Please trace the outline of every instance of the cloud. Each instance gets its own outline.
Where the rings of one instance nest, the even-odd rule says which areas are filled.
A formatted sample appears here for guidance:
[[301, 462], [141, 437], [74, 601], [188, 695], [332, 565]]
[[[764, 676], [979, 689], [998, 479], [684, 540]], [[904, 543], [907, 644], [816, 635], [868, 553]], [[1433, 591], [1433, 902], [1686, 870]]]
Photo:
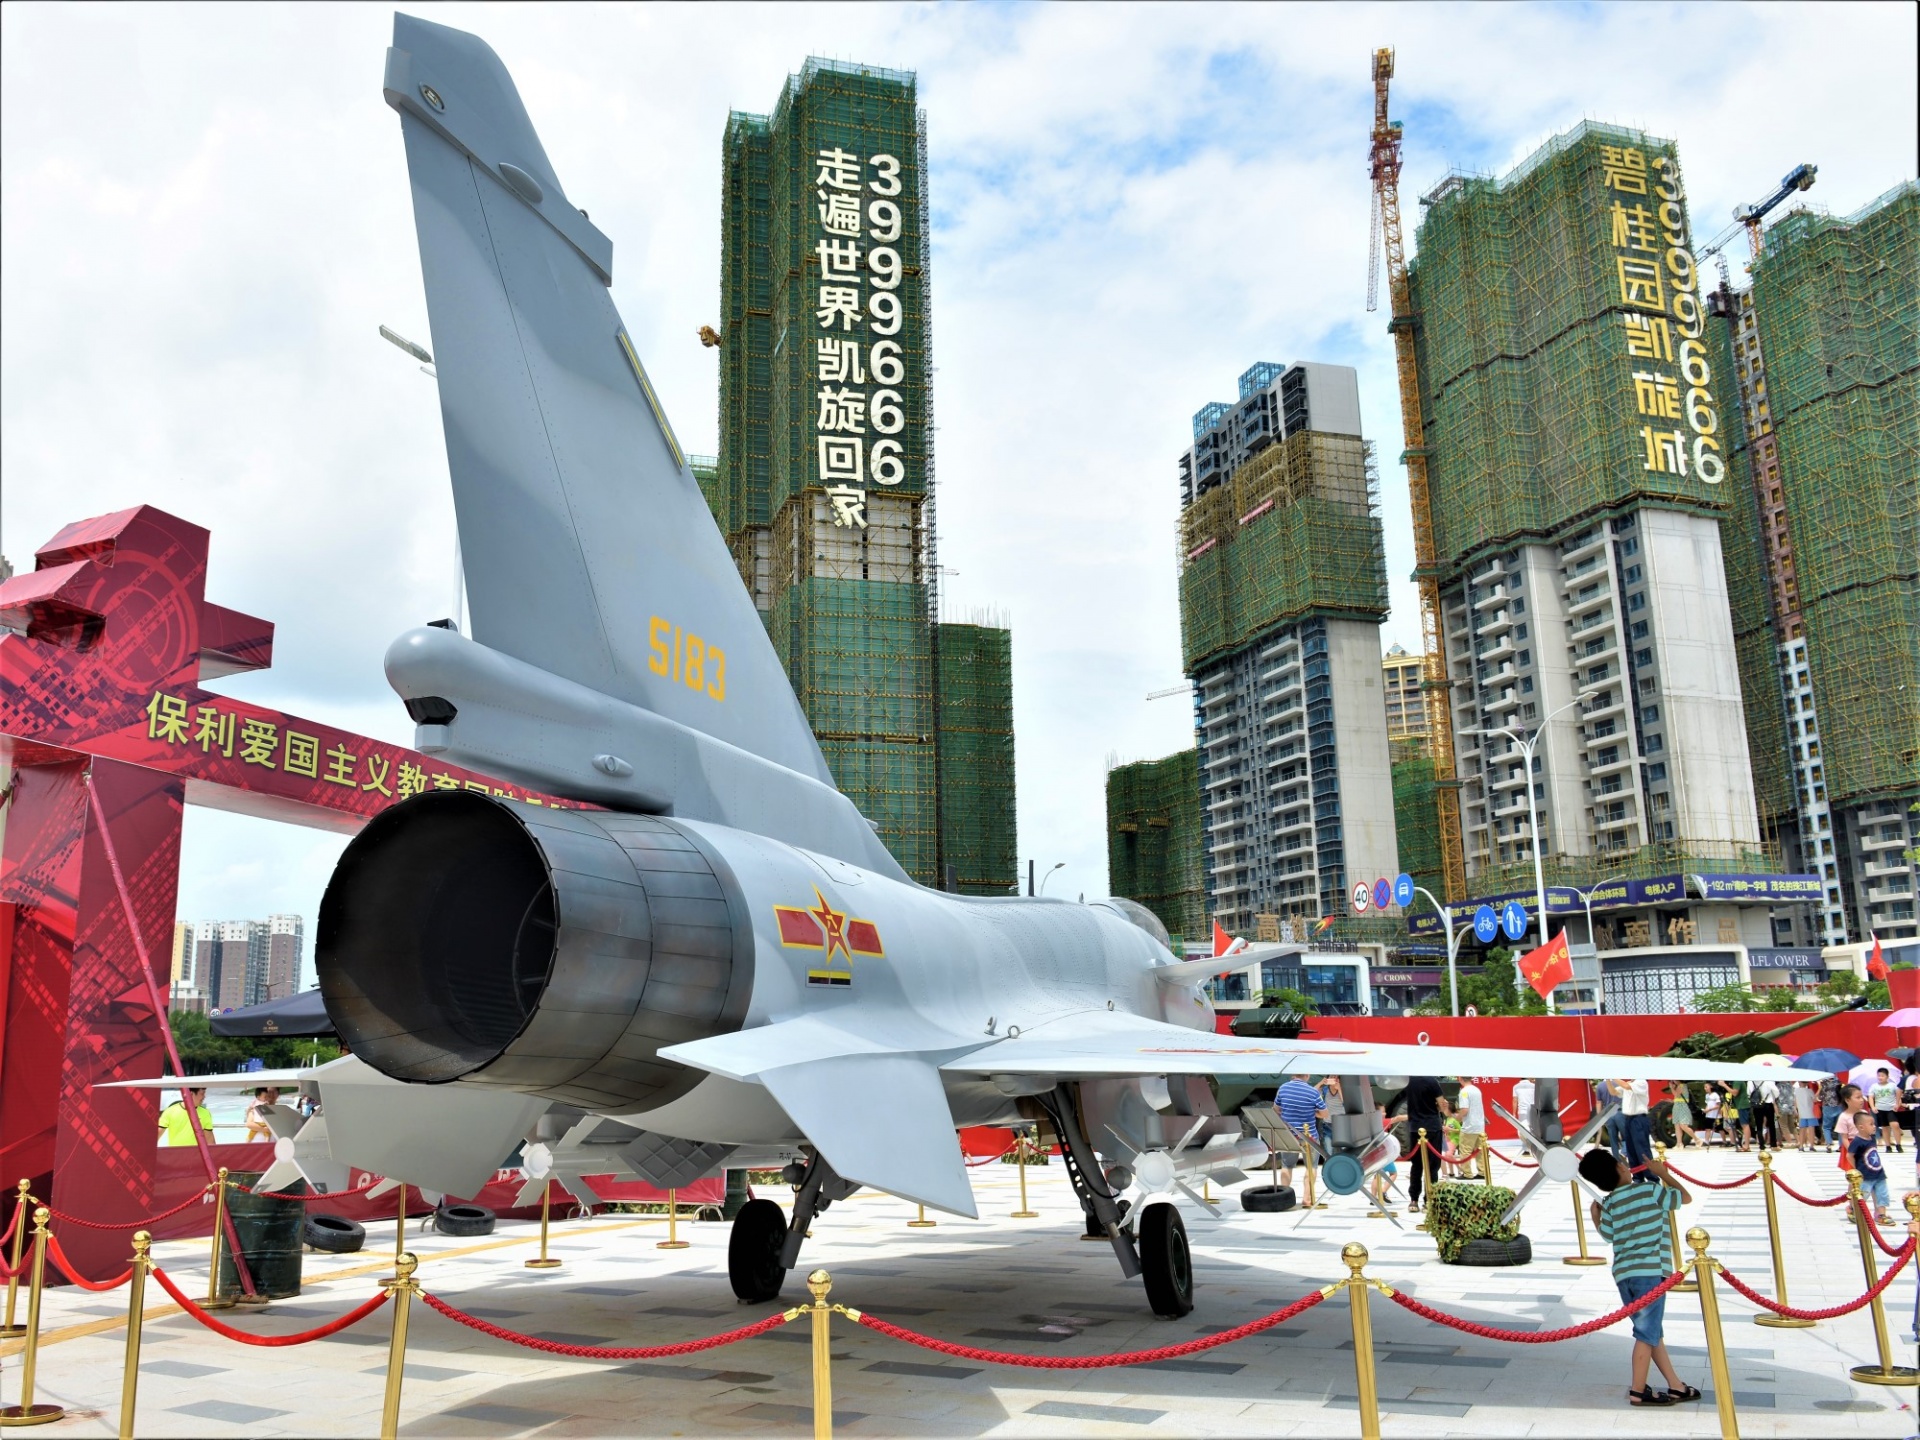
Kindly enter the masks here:
[[[810, 52], [917, 71], [930, 119], [940, 552], [956, 606], [998, 605], [1013, 620], [1022, 854], [1069, 862], [1054, 890], [1104, 890], [1103, 757], [1160, 755], [1191, 742], [1185, 703], [1141, 697], [1179, 678], [1174, 469], [1194, 412], [1255, 360], [1337, 359], [1361, 369], [1363, 419], [1380, 452], [1393, 607], [1383, 638], [1419, 647], [1395, 380], [1383, 315], [1365, 313], [1371, 48], [1398, 46], [1393, 110], [1407, 124], [1405, 209], [1452, 165], [1499, 171], [1586, 115], [1678, 138], [1702, 236], [1802, 159], [1822, 167], [1815, 199], [1847, 212], [1915, 172], [1915, 11], [1898, 5], [1714, 6], [852, 6], [434, 7], [434, 18], [484, 35], [511, 67], [565, 186], [615, 243], [615, 297], [689, 449], [714, 450], [718, 370], [694, 332], [718, 316], [720, 138], [729, 108], [764, 111]], [[0, 307], [6, 318], [0, 357], [0, 546], [18, 564], [65, 521], [146, 500], [212, 527], [211, 597], [280, 624], [275, 669], [226, 682], [233, 694], [405, 736], [378, 662], [391, 636], [450, 607], [454, 537], [433, 382], [374, 333], [379, 323], [424, 340], [424, 308], [398, 129], [378, 90], [391, 13], [385, 6], [11, 7], [0, 8]], [[263, 915], [215, 848], [256, 844], [195, 821], [184, 893]]]

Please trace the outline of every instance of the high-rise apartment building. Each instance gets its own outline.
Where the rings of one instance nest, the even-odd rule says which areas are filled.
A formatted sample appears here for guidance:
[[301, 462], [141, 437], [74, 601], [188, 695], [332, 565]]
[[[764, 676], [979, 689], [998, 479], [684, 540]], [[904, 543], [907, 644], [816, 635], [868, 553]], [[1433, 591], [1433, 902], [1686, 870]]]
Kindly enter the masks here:
[[176, 926], [177, 944], [183, 930], [190, 933], [191, 975], [191, 982], [182, 995], [200, 1000], [199, 1005], [179, 1004], [175, 1008], [207, 1008], [225, 1010], [283, 998], [296, 992], [303, 958], [304, 920], [300, 915], [271, 915], [265, 920], [202, 921], [189, 926]]
[[[732, 113], [724, 135], [720, 454], [700, 482], [839, 784], [915, 879], [981, 893], [1006, 893], [1015, 883], [1012, 746], [979, 738], [1012, 736], [1007, 640], [985, 643], [975, 628], [940, 625], [935, 547], [925, 128], [913, 74], [814, 58], [789, 79], [771, 115]], [[943, 762], [942, 751], [967, 757], [963, 766]]]
[[277, 914], [267, 916], [268, 948], [263, 1000], [273, 1000], [288, 997], [297, 992], [302, 971], [304, 940], [304, 918], [294, 914]]
[[[1580, 885], [1627, 874], [1775, 871], [1779, 861], [1760, 842], [1720, 532], [1730, 503], [1724, 421], [1731, 378], [1713, 374], [1677, 152], [1670, 141], [1589, 121], [1550, 142], [1502, 179], [1451, 175], [1429, 194], [1410, 273], [1437, 562], [1468, 877], [1476, 894], [1532, 888], [1529, 791], [1538, 813], [1548, 881]], [[1530, 766], [1507, 729], [1524, 736], [1545, 729]]]
[[1409, 655], [1402, 646], [1394, 644], [1382, 660], [1383, 687], [1389, 740], [1420, 739], [1427, 734], [1425, 701], [1422, 689], [1423, 661], [1421, 657]]
[[1711, 297], [1718, 365], [1738, 381], [1739, 406], [1729, 406], [1730, 584], [1761, 826], [1783, 846], [1792, 868], [1821, 877], [1823, 900], [1811, 910], [1811, 931], [1797, 931], [1791, 916], [1776, 917], [1777, 941], [1833, 945], [1916, 936], [1916, 806], [1920, 806], [1920, 458], [1920, 285], [1920, 187], [1910, 180], [1845, 220], [1798, 208], [1767, 230], [1746, 291], [1723, 287]]
[[1378, 629], [1388, 606], [1372, 452], [1361, 434], [1356, 371], [1341, 366], [1261, 362], [1240, 376], [1237, 401], [1210, 404], [1194, 415], [1192, 447], [1180, 458], [1182, 638], [1186, 670], [1193, 680], [1206, 892], [1215, 920], [1236, 933], [1254, 933], [1258, 914], [1297, 922], [1346, 913], [1349, 880], [1396, 874], [1398, 865]]

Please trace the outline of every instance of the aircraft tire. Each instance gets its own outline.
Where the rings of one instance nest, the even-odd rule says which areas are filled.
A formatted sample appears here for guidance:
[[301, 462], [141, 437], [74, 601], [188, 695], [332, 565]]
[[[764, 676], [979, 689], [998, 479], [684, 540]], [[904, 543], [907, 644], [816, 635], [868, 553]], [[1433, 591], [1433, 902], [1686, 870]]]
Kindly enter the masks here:
[[729, 1281], [736, 1296], [743, 1303], [762, 1303], [777, 1299], [788, 1272], [778, 1261], [787, 1231], [786, 1214], [772, 1200], [754, 1199], [742, 1207], [734, 1219], [729, 1239], [728, 1258]]
[[471, 1204], [453, 1204], [438, 1206], [433, 1218], [434, 1228], [444, 1234], [456, 1237], [473, 1237], [494, 1233], [497, 1215], [487, 1207]]
[[320, 1213], [307, 1216], [304, 1225], [303, 1243], [314, 1250], [329, 1253], [354, 1253], [362, 1249], [365, 1238], [365, 1228], [357, 1222], [335, 1215]]
[[1522, 1233], [1509, 1240], [1489, 1238], [1472, 1239], [1465, 1242], [1459, 1256], [1453, 1263], [1466, 1266], [1495, 1267], [1521, 1265], [1531, 1263], [1532, 1251], [1530, 1239]]
[[1296, 1193], [1291, 1187], [1282, 1185], [1269, 1185], [1245, 1189], [1240, 1192], [1240, 1202], [1243, 1210], [1256, 1213], [1277, 1213], [1289, 1211], [1297, 1205]]
[[1193, 1310], [1193, 1269], [1184, 1225], [1175, 1206], [1170, 1203], [1157, 1203], [1146, 1208], [1139, 1221], [1139, 1251], [1145, 1288], [1150, 1305], [1156, 1314], [1166, 1318], [1179, 1318]]

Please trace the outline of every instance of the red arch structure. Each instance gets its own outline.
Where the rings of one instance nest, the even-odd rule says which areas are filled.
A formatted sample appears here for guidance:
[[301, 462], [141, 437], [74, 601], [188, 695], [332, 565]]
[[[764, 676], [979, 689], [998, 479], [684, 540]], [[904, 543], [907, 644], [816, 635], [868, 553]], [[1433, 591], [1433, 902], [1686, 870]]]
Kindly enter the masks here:
[[[36, 569], [0, 583], [0, 805], [0, 1180], [26, 1177], [57, 1206], [99, 1221], [130, 1221], [156, 1212], [156, 1092], [96, 1088], [105, 1082], [162, 1075], [165, 1023], [152, 998], [166, 990], [176, 908], [183, 808], [188, 802], [351, 834], [388, 805], [425, 788], [474, 788], [544, 804], [568, 804], [368, 737], [210, 692], [203, 682], [271, 664], [274, 625], [205, 599], [209, 531], [147, 505], [68, 525], [36, 552]], [[69, 1229], [62, 1244], [85, 1273], [105, 1275], [125, 1267], [124, 1233]], [[154, 983], [141, 971], [143, 945]]]

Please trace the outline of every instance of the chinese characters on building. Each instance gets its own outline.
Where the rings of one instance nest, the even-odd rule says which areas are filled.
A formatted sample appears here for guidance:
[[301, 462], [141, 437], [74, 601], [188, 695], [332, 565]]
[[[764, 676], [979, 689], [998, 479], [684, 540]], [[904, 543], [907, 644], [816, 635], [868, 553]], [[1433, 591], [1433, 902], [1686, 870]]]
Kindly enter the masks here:
[[813, 364], [816, 392], [817, 479], [828, 497], [835, 526], [865, 528], [867, 485], [895, 486], [906, 477], [906, 463], [900, 436], [905, 427], [906, 354], [901, 339], [905, 309], [900, 291], [904, 270], [899, 245], [903, 232], [901, 162], [894, 154], [878, 153], [863, 158], [837, 147], [816, 151], [815, 201], [820, 233], [814, 248], [818, 263]]
[[1689, 247], [1684, 206], [1685, 198], [1677, 160], [1670, 155], [1649, 155], [1638, 147], [1601, 145], [1601, 164], [1614, 262], [1615, 301], [1624, 308], [1625, 354], [1630, 360], [1642, 470], [1719, 484], [1724, 476], [1724, 462], [1704, 336], [1704, 316], [1696, 267]]

